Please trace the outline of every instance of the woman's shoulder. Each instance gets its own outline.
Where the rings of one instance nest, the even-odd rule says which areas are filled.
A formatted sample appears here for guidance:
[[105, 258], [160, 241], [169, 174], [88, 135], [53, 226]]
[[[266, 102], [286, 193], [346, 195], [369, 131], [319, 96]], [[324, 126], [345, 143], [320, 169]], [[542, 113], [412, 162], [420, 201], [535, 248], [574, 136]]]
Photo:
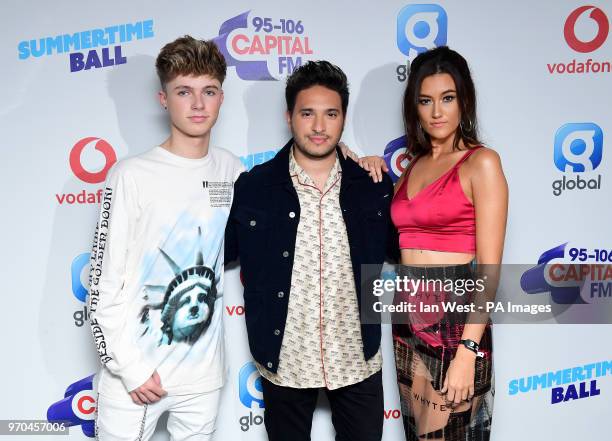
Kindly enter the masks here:
[[483, 168], [486, 169], [497, 168], [501, 168], [501, 160], [500, 156], [497, 151], [487, 146], [480, 145], [472, 147], [472, 150], [475, 150], [470, 156], [467, 161], [467, 165], [469, 164], [470, 168], [479, 169]]

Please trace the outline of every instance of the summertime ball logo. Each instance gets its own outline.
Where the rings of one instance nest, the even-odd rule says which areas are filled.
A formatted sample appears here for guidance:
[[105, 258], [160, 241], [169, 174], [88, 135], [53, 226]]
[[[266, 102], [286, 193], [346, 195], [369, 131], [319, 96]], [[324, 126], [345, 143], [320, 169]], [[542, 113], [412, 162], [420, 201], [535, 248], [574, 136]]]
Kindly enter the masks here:
[[[588, 54], [596, 51], [602, 47], [608, 38], [610, 29], [609, 19], [603, 10], [594, 6], [586, 5], [577, 8], [570, 13], [566, 19], [563, 28], [563, 36], [568, 47], [580, 54]], [[568, 62], [546, 63], [549, 74], [589, 74], [610, 73], [612, 69], [612, 60], [596, 60], [590, 57], [585, 59], [574, 59]]]
[[[72, 148], [69, 155], [69, 165], [72, 172], [80, 181], [89, 184], [99, 184], [105, 181], [108, 171], [117, 161], [117, 156], [112, 146], [106, 140], [96, 137], [87, 137], [78, 141]], [[97, 204], [101, 202], [103, 190], [101, 188], [94, 192], [89, 191], [84, 189], [76, 193], [59, 193], [55, 195], [59, 205], [88, 204]]]
[[145, 39], [154, 37], [154, 21], [150, 19], [141, 21], [108, 26], [71, 33], [55, 35], [40, 38], [25, 40], [18, 43], [17, 47], [19, 60], [23, 60], [68, 53], [70, 72], [76, 72], [113, 66], [127, 63], [127, 59], [122, 52], [122, 44], [137, 40]]
[[306, 25], [298, 18], [283, 18], [260, 16], [247, 11], [229, 19], [222, 24], [215, 42], [224, 56], [228, 67], [233, 65], [239, 78], [245, 80], [277, 80], [291, 74], [297, 68], [303, 64], [307, 56], [313, 55], [310, 39], [306, 31]]
[[561, 404], [580, 399], [585, 399], [599, 396], [602, 392], [597, 383], [599, 378], [612, 375], [612, 361], [605, 360], [577, 366], [573, 366], [562, 369], [511, 379], [508, 384], [508, 396], [514, 396], [541, 391], [549, 391], [550, 405]]
[[602, 174], [593, 174], [594, 170], [598, 168], [601, 163], [603, 154], [603, 132], [600, 126], [591, 122], [582, 123], [567, 123], [558, 129], [554, 138], [554, 163], [557, 169], [564, 173], [561, 179], [554, 180], [552, 184], [553, 195], [560, 196], [564, 191], [581, 190], [597, 190], [601, 189]]
[[263, 422], [263, 416], [260, 414], [254, 414], [252, 410], [260, 410], [264, 408], [262, 381], [254, 362], [248, 362], [240, 369], [238, 381], [239, 381], [239, 399], [244, 406], [249, 409], [249, 415], [245, 415], [240, 417], [239, 421], [242, 431], [246, 432], [254, 425], [261, 425]]

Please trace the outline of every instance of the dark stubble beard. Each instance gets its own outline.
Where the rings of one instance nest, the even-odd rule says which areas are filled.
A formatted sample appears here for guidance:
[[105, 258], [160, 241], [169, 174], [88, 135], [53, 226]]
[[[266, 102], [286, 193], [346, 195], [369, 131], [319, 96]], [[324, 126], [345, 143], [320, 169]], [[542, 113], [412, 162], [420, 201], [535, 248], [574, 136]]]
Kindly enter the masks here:
[[327, 151], [319, 153], [314, 154], [308, 151], [306, 147], [302, 144], [300, 142], [293, 132], [294, 146], [307, 158], [313, 160], [321, 160], [326, 158], [335, 153], [336, 147], [340, 139], [341, 133], [336, 141], [332, 143]]

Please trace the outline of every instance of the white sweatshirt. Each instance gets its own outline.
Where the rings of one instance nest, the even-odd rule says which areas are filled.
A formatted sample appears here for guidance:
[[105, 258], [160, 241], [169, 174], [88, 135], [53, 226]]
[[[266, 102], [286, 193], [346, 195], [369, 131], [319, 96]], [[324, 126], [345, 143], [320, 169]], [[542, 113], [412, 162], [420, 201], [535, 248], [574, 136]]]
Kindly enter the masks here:
[[203, 159], [188, 159], [175, 155], [159, 146], [143, 154], [118, 162], [108, 174], [91, 256], [89, 308], [93, 336], [103, 366], [98, 385], [99, 393], [109, 396], [122, 396], [140, 386], [157, 370], [163, 387], [170, 395], [203, 392], [222, 387], [224, 380], [224, 366], [222, 316], [224, 231], [233, 195], [233, 184], [244, 168], [239, 159], [226, 150], [211, 147]]

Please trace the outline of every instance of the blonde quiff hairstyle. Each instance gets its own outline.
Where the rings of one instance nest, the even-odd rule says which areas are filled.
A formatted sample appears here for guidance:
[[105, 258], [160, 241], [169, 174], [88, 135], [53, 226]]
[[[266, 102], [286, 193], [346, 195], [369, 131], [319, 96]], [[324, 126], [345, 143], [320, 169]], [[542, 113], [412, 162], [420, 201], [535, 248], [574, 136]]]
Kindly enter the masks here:
[[164, 90], [167, 83], [180, 75], [188, 76], [192, 75], [196, 76], [207, 75], [218, 80], [222, 84], [226, 76], [227, 65], [223, 56], [216, 45], [212, 40], [198, 40], [188, 35], [185, 35], [165, 45], [161, 50], [156, 60], [156, 70], [162, 86]]

